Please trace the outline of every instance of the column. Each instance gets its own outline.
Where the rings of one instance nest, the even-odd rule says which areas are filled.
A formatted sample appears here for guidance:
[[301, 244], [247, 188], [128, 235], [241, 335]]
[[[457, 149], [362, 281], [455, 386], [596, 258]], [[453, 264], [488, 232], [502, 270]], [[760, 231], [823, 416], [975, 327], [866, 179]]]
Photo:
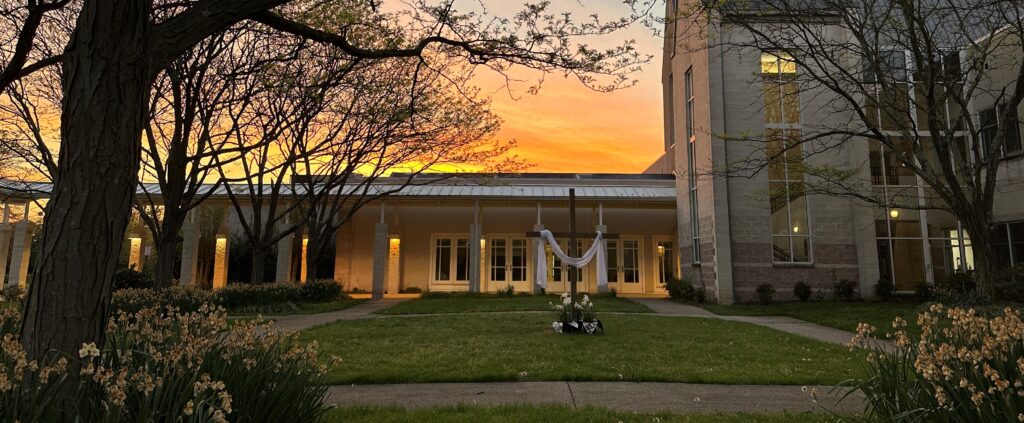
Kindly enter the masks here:
[[481, 256], [482, 226], [478, 223], [472, 223], [469, 232], [470, 237], [469, 242], [469, 288], [470, 292], [481, 292]]
[[[597, 283], [597, 277], [595, 274], [595, 284], [597, 284], [597, 290], [598, 293], [604, 293], [608, 292], [608, 285], [601, 285]], [[605, 266], [607, 266], [608, 258], [606, 257], [607, 251], [607, 241], [602, 238], [601, 242], [602, 246], [598, 248], [602, 248], [605, 255]], [[606, 225], [600, 224], [595, 226], [595, 232], [600, 232], [604, 234], [608, 232]], [[599, 268], [595, 265], [596, 272], [604, 272], [607, 276], [607, 267], [603, 269]], [[603, 212], [599, 218], [599, 223], [603, 223]]]
[[0, 284], [6, 280], [6, 271], [7, 263], [10, 252], [10, 248], [11, 238], [13, 230], [12, 225], [5, 222], [0, 224]]
[[12, 286], [16, 285], [24, 289], [27, 285], [29, 261], [32, 244], [32, 224], [25, 219], [13, 225], [13, 240], [10, 253], [11, 257], [10, 272], [8, 275], [8, 286]]
[[200, 233], [197, 217], [198, 208], [188, 213], [181, 231], [182, 239], [182, 252], [180, 272], [179, 285], [186, 286], [192, 286], [196, 284]]
[[293, 250], [294, 242], [293, 233], [284, 237], [277, 242], [277, 257], [275, 275], [275, 281], [279, 283], [288, 283], [293, 282]]
[[307, 256], [308, 248], [308, 244], [309, 240], [308, 235], [304, 234], [301, 239], [300, 272], [300, 283], [305, 283], [308, 278], [308, 269], [307, 264], [308, 254]]
[[142, 238], [137, 234], [131, 234], [129, 237], [129, 246], [128, 267], [137, 271], [142, 271]]
[[[540, 258], [540, 254], [536, 253], [539, 251], [544, 251], [544, 239], [540, 237], [534, 238], [534, 257]], [[544, 290], [541, 289], [540, 281], [537, 280], [537, 271], [531, 271], [532, 275], [532, 281], [534, 281], [534, 294], [544, 294]], [[541, 206], [538, 204], [537, 210], [538, 222], [534, 226], [534, 231], [537, 232], [544, 230], [544, 226], [541, 222]], [[539, 263], [534, 263], [535, 269]], [[547, 255], [545, 255], [545, 260], [547, 260]]]
[[375, 231], [373, 247], [372, 297], [374, 299], [378, 299], [383, 298], [387, 274], [389, 246], [389, 233], [387, 224], [383, 223], [378, 223], [375, 227]]
[[214, 274], [212, 284], [213, 289], [216, 290], [226, 287], [228, 272], [229, 244], [228, 234], [220, 233], [216, 235], [215, 248]]

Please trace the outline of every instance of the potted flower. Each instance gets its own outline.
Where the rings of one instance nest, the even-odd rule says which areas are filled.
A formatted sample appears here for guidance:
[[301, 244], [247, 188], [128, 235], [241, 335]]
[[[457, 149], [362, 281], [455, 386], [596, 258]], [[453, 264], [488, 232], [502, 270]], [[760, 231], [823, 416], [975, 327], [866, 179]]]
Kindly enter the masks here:
[[[552, 328], [558, 333], [584, 333], [591, 334], [603, 332], [603, 326], [600, 320], [596, 316], [592, 302], [588, 295], [584, 295], [581, 300], [573, 304], [570, 294], [562, 293], [560, 304], [551, 304], [553, 309], [558, 313], [558, 320], [552, 323]], [[576, 316], [574, 319], [572, 310], [576, 310]]]

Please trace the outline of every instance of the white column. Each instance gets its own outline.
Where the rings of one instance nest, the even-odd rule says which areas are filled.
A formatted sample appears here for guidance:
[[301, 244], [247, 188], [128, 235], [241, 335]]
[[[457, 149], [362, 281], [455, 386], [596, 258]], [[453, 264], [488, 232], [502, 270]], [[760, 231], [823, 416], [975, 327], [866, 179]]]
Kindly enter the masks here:
[[300, 283], [305, 283], [308, 278], [308, 269], [307, 264], [308, 254], [307, 256], [308, 248], [308, 244], [309, 240], [308, 235], [304, 234], [301, 239], [301, 243], [300, 268]]
[[[600, 232], [604, 234], [608, 232], [607, 226], [603, 224], [603, 210], [599, 204], [599, 224], [595, 226], [595, 232]], [[595, 285], [596, 283], [598, 293], [605, 293], [609, 290], [607, 284], [603, 285], [596, 282], [600, 276], [595, 275]], [[601, 247], [605, 256], [604, 264], [607, 266], [608, 259], [607, 258], [607, 240], [602, 238], [601, 243]], [[596, 272], [603, 272], [607, 275], [608, 268], [606, 267], [602, 269], [595, 265]]]
[[128, 267], [138, 271], [142, 271], [142, 238], [137, 234], [131, 234], [129, 237], [129, 246]]
[[10, 243], [13, 229], [11, 224], [6, 223], [0, 223], [0, 283], [6, 279], [7, 262], [10, 254]]
[[275, 281], [279, 283], [288, 283], [293, 282], [293, 252], [294, 236], [291, 234], [284, 237], [277, 242], [277, 258], [275, 274]]
[[373, 251], [372, 295], [372, 298], [377, 299], [383, 298], [387, 276], [389, 244], [389, 233], [387, 224], [383, 223], [377, 223], [375, 229]]
[[470, 226], [469, 232], [470, 236], [469, 243], [469, 292], [481, 292], [482, 288], [481, 279], [481, 256], [482, 226], [479, 218], [480, 210], [479, 205], [477, 202], [474, 206], [473, 222]]
[[32, 243], [32, 224], [25, 219], [13, 225], [13, 240], [10, 253], [11, 257], [10, 272], [8, 275], [8, 286], [12, 286], [16, 285], [24, 289], [27, 285], [29, 261]]
[[216, 234], [215, 247], [215, 251], [214, 272], [212, 286], [214, 290], [220, 289], [226, 287], [228, 272], [229, 244], [229, 239], [227, 234]]
[[198, 209], [195, 209], [188, 213], [182, 228], [181, 233], [183, 239], [182, 244], [182, 254], [180, 272], [179, 285], [186, 286], [193, 286], [196, 282], [200, 232], [197, 217]]

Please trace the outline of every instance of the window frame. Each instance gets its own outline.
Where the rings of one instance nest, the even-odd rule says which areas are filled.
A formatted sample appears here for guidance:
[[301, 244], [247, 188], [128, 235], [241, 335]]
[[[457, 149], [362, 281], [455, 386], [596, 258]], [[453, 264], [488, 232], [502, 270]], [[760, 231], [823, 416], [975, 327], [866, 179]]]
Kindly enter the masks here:
[[[430, 244], [430, 284], [447, 285], [468, 285], [470, 274], [472, 254], [469, 254], [471, 247], [470, 243], [471, 237], [467, 234], [432, 234]], [[448, 251], [449, 271], [449, 279], [438, 279], [438, 255], [441, 247], [437, 243], [446, 239], [449, 243], [447, 247]], [[466, 275], [466, 280], [459, 280], [458, 275], [459, 271], [458, 260], [459, 241], [466, 241], [467, 248]]]

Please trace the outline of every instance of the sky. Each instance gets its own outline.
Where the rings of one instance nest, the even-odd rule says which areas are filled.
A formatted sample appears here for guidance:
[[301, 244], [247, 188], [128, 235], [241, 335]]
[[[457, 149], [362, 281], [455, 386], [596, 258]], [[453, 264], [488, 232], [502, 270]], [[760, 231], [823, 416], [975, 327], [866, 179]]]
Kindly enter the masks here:
[[[532, 95], [526, 92], [527, 83], [512, 85], [508, 91], [503, 88], [504, 81], [484, 71], [475, 82], [484, 92], [491, 94], [493, 111], [504, 120], [498, 138], [516, 140], [517, 146], [513, 153], [525, 162], [528, 172], [615, 173], [641, 173], [663, 153], [663, 117], [660, 73], [662, 40], [647, 29], [639, 27], [614, 34], [601, 41], [617, 43], [627, 39], [635, 39], [640, 53], [655, 57], [638, 72], [630, 77], [638, 81], [635, 86], [608, 93], [595, 92], [574, 79], [567, 79], [559, 74], [548, 74], [539, 93]], [[560, 6], [568, 3], [581, 18], [595, 12], [604, 19], [618, 18], [623, 11], [621, 0], [587, 0], [583, 2], [556, 0]], [[513, 0], [484, 0], [493, 15], [509, 16], [521, 7], [522, 2]], [[531, 81], [537, 80], [536, 72], [521, 69], [512, 71], [510, 77]], [[472, 8], [480, 0], [462, 0], [456, 2], [457, 7]], [[657, 2], [656, 12], [663, 13], [663, 3]]]

